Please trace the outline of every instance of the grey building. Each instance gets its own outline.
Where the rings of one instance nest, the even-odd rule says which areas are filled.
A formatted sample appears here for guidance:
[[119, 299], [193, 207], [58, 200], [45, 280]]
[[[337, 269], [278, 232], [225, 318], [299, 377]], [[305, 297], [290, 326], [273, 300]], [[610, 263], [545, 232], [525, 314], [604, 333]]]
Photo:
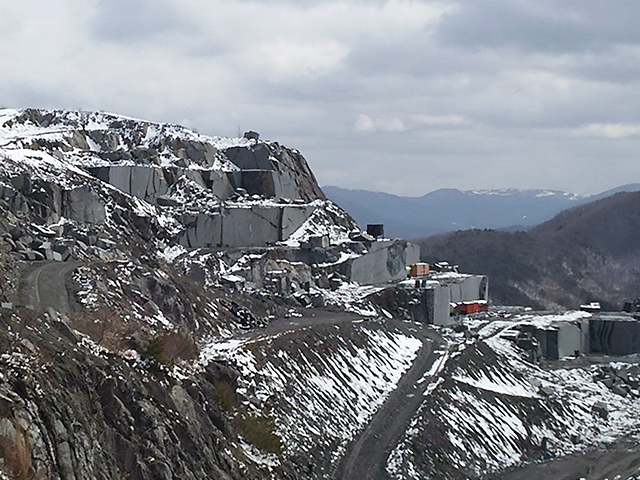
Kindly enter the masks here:
[[416, 320], [443, 326], [454, 324], [456, 320], [454, 313], [456, 305], [467, 302], [488, 302], [488, 277], [481, 275], [462, 274], [455, 272], [432, 273], [423, 277], [411, 278], [399, 283], [398, 288], [414, 290], [419, 302], [411, 306], [412, 317]]

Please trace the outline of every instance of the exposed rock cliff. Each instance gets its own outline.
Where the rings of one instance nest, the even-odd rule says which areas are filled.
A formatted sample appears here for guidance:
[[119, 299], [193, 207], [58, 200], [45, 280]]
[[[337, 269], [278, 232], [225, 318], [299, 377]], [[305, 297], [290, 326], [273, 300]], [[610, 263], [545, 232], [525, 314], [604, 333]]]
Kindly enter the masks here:
[[[0, 110], [0, 343], [4, 353], [0, 358], [0, 471], [10, 478], [287, 478], [300, 476], [301, 446], [285, 444], [283, 412], [263, 403], [259, 393], [247, 391], [248, 374], [210, 350], [225, 340], [269, 328], [298, 332], [286, 319], [298, 317], [303, 307], [332, 305], [375, 316], [376, 308], [364, 298], [368, 291], [351, 280], [382, 282], [403, 277], [405, 262], [417, 259], [417, 252], [405, 242], [376, 242], [361, 231], [349, 215], [326, 200], [304, 158], [297, 151], [253, 138], [227, 139], [204, 137], [177, 126], [156, 124], [102, 113], [29, 110]], [[380, 346], [404, 341], [403, 334], [382, 335], [376, 343], [369, 340], [369, 326], [357, 327], [352, 341], [341, 340], [326, 352], [343, 362], [344, 348], [357, 349], [374, 358], [384, 354]], [[393, 385], [386, 373], [370, 367], [368, 379], [380, 375], [379, 386], [366, 397], [379, 402]], [[318, 473], [334, 464], [338, 457], [328, 462], [321, 458], [304, 460], [304, 466]], [[351, 438], [340, 434], [326, 445], [343, 445]], [[352, 322], [336, 314], [328, 318], [329, 325]], [[405, 368], [413, 352], [399, 357], [396, 368]], [[357, 414], [346, 404], [346, 418]]]

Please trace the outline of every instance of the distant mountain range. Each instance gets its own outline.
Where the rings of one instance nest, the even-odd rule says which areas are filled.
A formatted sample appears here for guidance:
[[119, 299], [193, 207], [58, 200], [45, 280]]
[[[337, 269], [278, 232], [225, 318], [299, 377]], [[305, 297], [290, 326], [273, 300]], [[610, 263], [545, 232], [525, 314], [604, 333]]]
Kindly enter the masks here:
[[496, 190], [462, 191], [454, 189], [441, 189], [427, 194], [421, 197], [405, 197], [363, 190], [351, 190], [330, 186], [322, 187], [326, 196], [352, 215], [361, 227], [365, 228], [367, 224], [384, 224], [386, 236], [412, 239], [452, 231], [470, 229], [525, 230], [550, 219], [563, 210], [610, 196], [616, 193], [640, 191], [640, 184], [629, 184], [593, 196], [582, 196], [554, 190]]
[[443, 260], [459, 265], [462, 272], [487, 274], [490, 279], [490, 295], [494, 303], [505, 305], [529, 305], [537, 309], [576, 308], [582, 303], [600, 301], [604, 309], [620, 311], [624, 301], [632, 300], [640, 295], [640, 192], [616, 194], [563, 211], [552, 219], [524, 232], [510, 232], [490, 230], [471, 230], [451, 232], [417, 240], [423, 261], [432, 262]]

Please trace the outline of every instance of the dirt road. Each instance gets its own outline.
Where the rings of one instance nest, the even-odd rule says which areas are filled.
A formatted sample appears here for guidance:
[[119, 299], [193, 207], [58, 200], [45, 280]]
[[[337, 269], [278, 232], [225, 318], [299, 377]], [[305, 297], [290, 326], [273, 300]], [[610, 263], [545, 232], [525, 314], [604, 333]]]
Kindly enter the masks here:
[[70, 311], [69, 296], [66, 287], [66, 276], [81, 265], [79, 262], [34, 262], [31, 267], [22, 278], [20, 292], [20, 304], [39, 310], [43, 310], [50, 307], [61, 313], [69, 315]]
[[620, 479], [631, 479], [640, 478], [640, 449], [636, 442], [621, 440], [608, 448], [603, 448], [564, 457], [515, 469], [506, 473], [489, 477], [492, 480], [528, 480], [534, 478], [547, 478], [557, 480], [570, 480], [583, 479], [587, 480]]
[[[397, 446], [409, 426], [411, 420], [422, 404], [424, 397], [424, 393], [430, 384], [431, 377], [419, 382], [443, 353], [434, 351], [445, 342], [430, 326], [395, 320], [384, 322], [390, 330], [397, 329], [408, 335], [419, 338], [424, 343], [409, 370], [405, 373], [379, 410], [375, 413], [366, 427], [347, 449], [347, 453], [331, 478], [347, 480], [386, 479], [386, 462], [392, 450]], [[292, 332], [325, 325], [363, 322], [367, 320], [355, 314], [317, 309], [306, 311], [303, 317], [280, 318], [273, 320], [264, 328], [252, 330], [234, 338], [256, 341], [286, 332]]]
[[441, 338], [433, 331], [424, 326], [419, 327], [403, 322], [394, 322], [389, 325], [396, 326], [407, 333], [421, 338], [423, 345], [412, 366], [399, 381], [397, 387], [389, 396], [383, 405], [374, 415], [365, 429], [350, 447], [334, 478], [346, 480], [380, 480], [388, 478], [385, 469], [387, 460], [392, 450], [398, 445], [409, 426], [411, 420], [423, 402], [424, 394], [430, 382], [429, 377], [422, 382], [418, 383], [440, 356], [435, 350], [442, 342]]

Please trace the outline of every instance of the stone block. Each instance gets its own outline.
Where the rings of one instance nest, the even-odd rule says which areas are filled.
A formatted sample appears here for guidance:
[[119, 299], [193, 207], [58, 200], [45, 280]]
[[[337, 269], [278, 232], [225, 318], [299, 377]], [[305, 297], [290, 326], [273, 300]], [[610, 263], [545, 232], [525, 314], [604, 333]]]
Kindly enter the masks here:
[[249, 147], [234, 147], [226, 149], [224, 153], [230, 161], [243, 170], [273, 170], [273, 166], [270, 160], [270, 154], [268, 149], [265, 144], [259, 144]]
[[23, 173], [15, 177], [11, 178], [11, 183], [14, 189], [26, 196], [31, 194], [32, 188], [32, 183], [30, 175], [26, 173]]
[[180, 243], [185, 246], [190, 248], [211, 247], [220, 246], [222, 242], [222, 215], [190, 215], [180, 218], [181, 223], [186, 226], [180, 237]]
[[53, 256], [55, 261], [65, 261], [69, 259], [71, 255], [71, 250], [67, 245], [60, 244], [52, 246]]
[[611, 391], [616, 394], [620, 396], [626, 397], [628, 395], [628, 391], [621, 385], [615, 385], [615, 384], [611, 387]]
[[312, 236], [310, 237], [308, 242], [309, 244], [309, 248], [319, 248], [324, 249], [329, 248], [330, 244], [329, 236], [325, 235], [320, 235], [318, 236]]
[[179, 202], [175, 199], [166, 195], [161, 195], [156, 198], [156, 204], [160, 206], [164, 206], [175, 207], [179, 205]]
[[419, 247], [403, 240], [387, 240], [372, 243], [368, 253], [354, 259], [351, 264], [350, 273], [350, 280], [362, 284], [380, 284], [402, 280], [407, 276], [406, 266], [412, 263], [416, 263], [419, 258]]
[[52, 243], [48, 241], [46, 242], [44, 242], [40, 245], [39, 250], [44, 253], [47, 250], [51, 250], [52, 246]]
[[310, 206], [302, 206], [298, 207], [290, 206], [283, 207], [281, 226], [282, 224], [282, 230], [281, 239], [285, 240], [303, 225], [306, 220], [311, 217], [316, 207]]
[[318, 294], [314, 294], [310, 296], [311, 304], [314, 308], [323, 308], [325, 305], [324, 297], [322, 295]]
[[200, 171], [196, 170], [185, 170], [183, 174], [184, 177], [188, 179], [197, 184], [203, 188], [207, 188], [206, 184], [204, 180]]
[[31, 261], [35, 261], [36, 259], [36, 252], [35, 252], [31, 250], [23, 250], [22, 253], [24, 260]]
[[63, 212], [64, 216], [72, 220], [95, 224], [99, 224], [103, 223], [106, 217], [106, 212], [105, 205], [99, 195], [87, 187], [83, 186], [67, 191], [63, 191]]
[[10, 232], [11, 237], [15, 242], [24, 236], [24, 231], [23, 229], [19, 227], [14, 227]]
[[541, 386], [539, 389], [539, 393], [545, 396], [550, 396], [554, 393], [554, 389], [552, 387], [548, 386]]
[[214, 193], [220, 199], [225, 200], [231, 197], [235, 192], [236, 187], [233, 176], [230, 172], [223, 172], [212, 170], [208, 171], [206, 170], [201, 172], [202, 177], [206, 187]]
[[99, 248], [104, 249], [109, 249], [113, 248], [117, 246], [117, 243], [108, 239], [99, 238], [96, 242], [96, 246]]

